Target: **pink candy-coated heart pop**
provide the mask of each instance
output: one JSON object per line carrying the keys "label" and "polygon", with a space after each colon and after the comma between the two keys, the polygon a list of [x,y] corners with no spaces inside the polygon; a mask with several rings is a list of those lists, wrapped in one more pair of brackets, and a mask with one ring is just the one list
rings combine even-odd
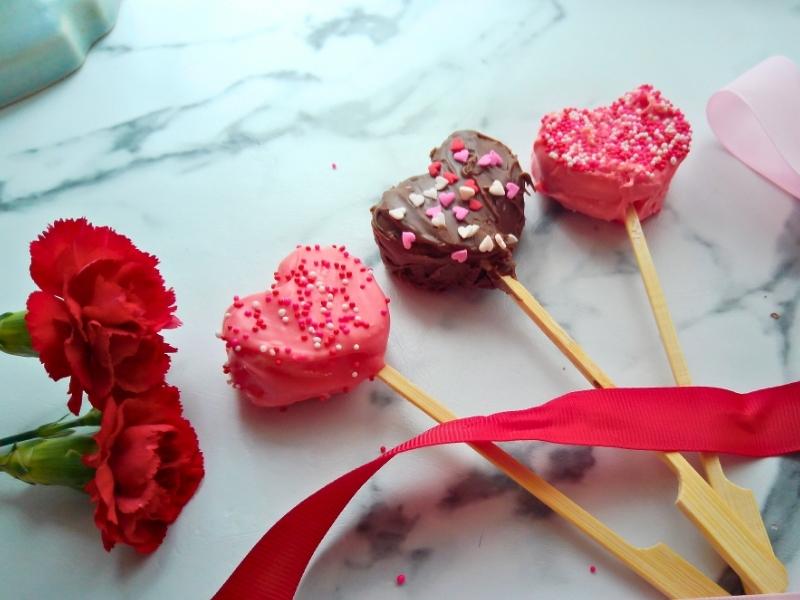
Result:
{"label": "pink candy-coated heart pop", "polygon": [[327,398],[334,394],[348,391],[366,379],[374,377],[383,367],[389,331],[388,299],[375,281],[371,270],[342,246],[321,247],[317,245],[298,247],[280,263],[270,290],[242,298],[236,296],[225,314],[221,337],[226,343],[228,360],[223,369],[230,377],[229,382],[255,404],[274,407],[287,405],[310,398]]}
{"label": "pink candy-coated heart pop", "polygon": [[552,197],[569,209],[603,220],[624,220],[628,206],[634,206],[642,220],[660,211],[671,179],[688,153],[691,139],[691,129],[683,114],[650,85],[644,85],[626,94],[609,106],[592,110],[571,108],[548,114],[542,119],[541,128],[533,146],[532,173],[537,191]]}

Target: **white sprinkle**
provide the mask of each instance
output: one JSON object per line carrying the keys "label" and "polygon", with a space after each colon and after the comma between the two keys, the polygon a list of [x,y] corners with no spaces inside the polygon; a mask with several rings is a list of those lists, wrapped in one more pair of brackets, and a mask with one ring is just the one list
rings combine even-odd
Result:
{"label": "white sprinkle", "polygon": [[421,194],[415,193],[411,193],[409,196],[409,202],[415,207],[421,206],[424,202],[425,198]]}
{"label": "white sprinkle", "polygon": [[445,216],[443,212],[438,212],[431,220],[431,223],[434,227],[441,228],[446,227]]}
{"label": "white sprinkle", "polygon": [[289,317],[287,316],[285,316],[281,319],[283,323],[288,323],[289,321]]}
{"label": "white sprinkle", "polygon": [[360,346],[359,344],[355,344],[354,343],[353,348],[355,351],[359,351],[360,350]]}
{"label": "white sprinkle", "polygon": [[489,189],[490,194],[497,196],[505,196],[506,193],[503,184],[498,180],[494,180]]}
{"label": "white sprinkle", "polygon": [[441,176],[437,176],[435,179],[435,186],[436,190],[441,190],[445,188],[449,185],[449,183],[447,179]]}
{"label": "white sprinkle", "polygon": [[341,344],[339,343],[338,342],[335,346],[335,348],[337,351],[341,351],[343,348]]}
{"label": "white sprinkle", "polygon": [[318,343],[322,341],[321,337],[318,336],[314,336],[312,339],[313,342]]}
{"label": "white sprinkle", "polygon": [[464,226],[458,226],[458,232],[459,236],[463,239],[467,239],[471,237],[477,233],[480,227],[476,224],[471,224]]}
{"label": "white sprinkle", "polygon": [[360,312],[360,308],[357,306],[353,307],[353,313],[358,313]]}
{"label": "white sprinkle", "polygon": [[674,156],[670,158],[670,164],[674,166],[675,165],[677,164],[677,160]]}
{"label": "white sprinkle", "polygon": [[286,315],[287,312],[285,308],[280,308],[278,311],[278,315],[282,317]]}
{"label": "white sprinkle", "polygon": [[507,237],[507,242],[511,244],[514,244],[518,242],[519,241],[517,237],[516,236],[512,234],[508,234]]}
{"label": "white sprinkle", "polygon": [[397,220],[401,220],[405,217],[406,211],[406,207],[398,207],[388,211],[388,213],[393,219]]}
{"label": "white sprinkle", "polygon": [[358,376],[359,375],[357,371],[353,371],[351,374],[352,378],[357,378]]}
{"label": "white sprinkle", "polygon": [[548,155],[551,159],[555,160],[558,159],[558,155],[555,151],[551,151]]}
{"label": "white sprinkle", "polygon": [[326,328],[330,330],[334,329],[334,324],[332,322],[328,322],[326,325]]}
{"label": "white sprinkle", "polygon": [[313,334],[314,332],[315,334],[315,328],[313,326],[309,326],[307,329],[308,332]]}
{"label": "white sprinkle", "polygon": [[314,346],[315,349],[320,349],[321,347],[321,343],[319,342],[314,342],[313,346]]}
{"label": "white sprinkle", "polygon": [[495,235],[495,240],[500,248],[506,250],[507,246],[501,235],[499,233]]}
{"label": "white sprinkle", "polygon": [[251,305],[252,307],[257,309],[261,307],[261,305],[259,301],[257,300],[255,300],[251,302]]}
{"label": "white sprinkle", "polygon": [[484,253],[492,251],[494,248],[494,244],[490,236],[486,235],[481,242],[479,246],[479,250]]}
{"label": "white sprinkle", "polygon": [[224,318],[229,318],[231,317],[231,313],[230,312],[226,312],[224,316],[226,317]]}
{"label": "white sprinkle", "polygon": [[342,284],[345,285],[349,284],[349,279],[345,278],[343,279],[342,280]]}
{"label": "white sprinkle", "polygon": [[434,187],[424,190],[422,193],[423,196],[433,200],[436,200],[438,197],[437,191]]}
{"label": "white sprinkle", "polygon": [[317,273],[314,271],[310,271],[308,275],[308,279],[311,281],[312,281],[317,278]]}
{"label": "white sprinkle", "polygon": [[240,352],[242,349],[241,345],[236,345],[234,349],[235,352]]}
{"label": "white sprinkle", "polygon": [[263,344],[259,346],[259,351],[262,353],[266,353],[268,348],[267,349],[267,345]]}
{"label": "white sprinkle", "polygon": [[472,187],[468,186],[460,186],[458,190],[459,190],[459,195],[462,200],[467,200],[471,198],[475,195],[475,191]]}
{"label": "white sprinkle", "polygon": [[333,301],[334,299],[334,298],[333,294],[329,293],[327,297],[328,301]]}
{"label": "white sprinkle", "polygon": [[277,355],[277,352],[275,348],[270,348],[268,352],[273,357]]}

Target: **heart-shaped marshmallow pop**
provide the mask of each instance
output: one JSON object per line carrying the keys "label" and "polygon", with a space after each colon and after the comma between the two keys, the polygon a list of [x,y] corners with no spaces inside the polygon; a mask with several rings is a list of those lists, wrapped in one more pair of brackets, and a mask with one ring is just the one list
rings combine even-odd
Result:
{"label": "heart-shaped marshmallow pop", "polygon": [[374,279],[371,270],[342,246],[321,247],[317,245],[298,247],[280,263],[270,290],[242,298],[236,296],[225,314],[221,336],[227,345],[228,361],[222,370],[231,377],[229,382],[256,405],[281,406],[311,398],[327,398],[336,393],[346,392],[382,369],[389,331],[388,300]]}
{"label": "heart-shaped marshmallow pop", "polygon": [[[432,151],[428,174],[411,177],[385,192],[377,205],[372,208],[372,227],[383,261],[392,273],[419,286],[437,290],[456,285],[465,286],[494,287],[495,276],[514,274],[515,265],[512,256],[524,224],[524,192],[531,180],[520,166],[516,156],[502,143],[477,131],[466,130],[453,133],[437,148]],[[403,218],[398,220],[392,216],[401,207],[406,208]]]}
{"label": "heart-shaped marshmallow pop", "polygon": [[555,199],[568,208],[602,220],[623,220],[628,207],[633,204],[642,220],[660,211],[671,179],[689,151],[691,136],[691,129],[683,114],[650,85],[643,85],[619,98],[610,106],[592,110],[569,108],[546,115],[542,120],[541,128],[533,146],[532,171],[536,190]]}

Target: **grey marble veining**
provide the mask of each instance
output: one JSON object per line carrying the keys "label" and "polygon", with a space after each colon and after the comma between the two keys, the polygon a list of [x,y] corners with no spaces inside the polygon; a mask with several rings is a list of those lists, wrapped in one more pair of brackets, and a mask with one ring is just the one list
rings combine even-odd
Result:
{"label": "grey marble veining", "polygon": [[[794,1],[753,4],[744,0],[658,3],[535,0],[498,3],[406,0],[268,3],[243,0],[133,0],[123,3],[117,26],[74,77],[0,113],[0,311],[20,308],[31,290],[26,244],[56,217],[79,216],[115,227],[161,258],[163,276],[176,289],[182,328],[169,333],[178,350],[169,377],[180,389],[206,455],[208,475],[157,554],[143,559],[121,548],[108,555],[102,549],[87,503],[70,491],[30,489],[0,480],[0,580],[20,597],[78,598],[209,597],[267,528],[304,497],[351,468],[431,426],[431,421],[376,381],[326,403],[304,403],[283,411],[258,409],[238,402],[219,371],[225,355],[214,333],[232,294],[262,290],[279,260],[298,242],[345,243],[371,267],[393,303],[389,363],[462,416],[536,405],[586,383],[504,295],[492,290],[427,294],[390,279],[381,265],[369,226],[369,208],[386,188],[426,168],[428,151],[456,128],[479,128],[509,144],[526,167],[539,118],[550,109],[606,103],[639,83],[652,82],[684,110],[694,129],[693,150],[673,182],[664,212],[644,225],[695,382],[744,391],[800,379],[800,205],[722,151],[705,123],[704,106],[711,93],[766,56],[780,52],[800,62],[800,13]],[[657,593],[468,449],[448,447],[397,457],[363,488],[336,523],[308,570],[297,597],[356,600],[380,598],[659,598]],[[620,385],[670,384],[672,379],[624,232],[620,225],[594,222],[532,195],[518,255],[518,277]],[[637,545],[665,542],[731,590],[739,589],[724,564],[673,505],[677,490],[670,472],[650,453],[519,443],[507,445],[511,452]],[[792,590],[800,590],[798,457],[753,461],[725,457],[726,472],[755,491],[776,550],[789,567]],[[0,358],[5,429],[24,429],[62,415],[64,386],[46,381],[37,363]],[[404,587],[394,584],[398,572],[408,576]]]}

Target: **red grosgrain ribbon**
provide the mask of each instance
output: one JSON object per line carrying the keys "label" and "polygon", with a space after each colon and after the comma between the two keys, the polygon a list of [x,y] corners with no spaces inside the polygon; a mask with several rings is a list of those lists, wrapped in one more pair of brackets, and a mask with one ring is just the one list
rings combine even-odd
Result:
{"label": "red grosgrain ribbon", "polygon": [[215,596],[216,600],[259,598],[278,600],[291,599],[314,552],[334,521],[356,493],[381,467],[398,454],[421,448],[446,444],[535,440],[558,443],[660,451],[697,451],[763,457],[800,451],[800,382],[743,394],[710,387],[618,388],[572,392],[540,406],[522,410],[456,420],[436,426],[340,477],[304,500],[277,522],[253,548]]}

